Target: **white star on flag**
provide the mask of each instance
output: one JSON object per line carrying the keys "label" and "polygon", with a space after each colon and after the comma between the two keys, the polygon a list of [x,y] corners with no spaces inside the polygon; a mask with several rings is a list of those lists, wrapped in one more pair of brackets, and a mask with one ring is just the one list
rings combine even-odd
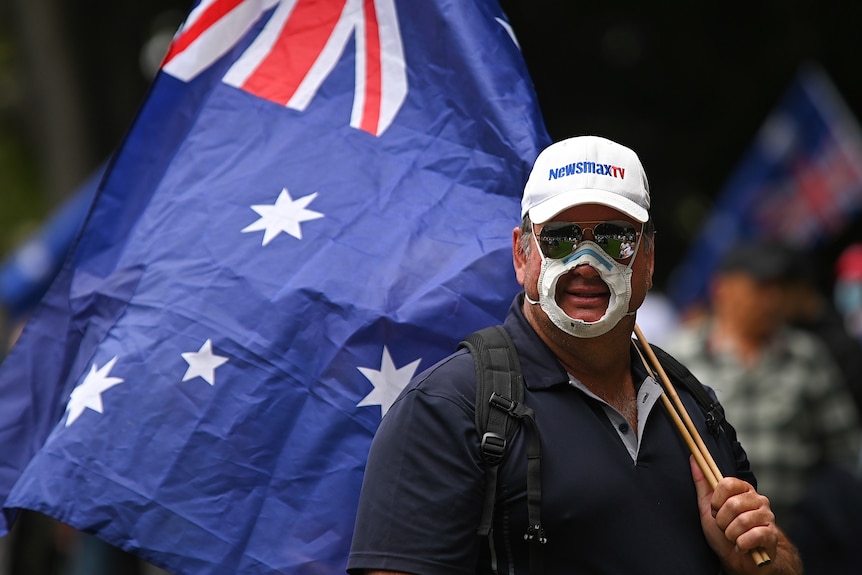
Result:
{"label": "white star on flag", "polygon": [[388,349],[384,345],[380,370],[362,367],[356,368],[373,384],[374,389],[358,403],[357,407],[376,405],[381,405],[381,417],[385,415],[400,393],[412,378],[420,362],[421,358],[399,369],[395,367]]}
{"label": "white star on flag", "polygon": [[66,410],[68,415],[65,426],[69,426],[83,413],[85,409],[89,408],[99,413],[103,413],[103,405],[101,397],[101,393],[125,380],[117,377],[107,377],[117,360],[118,355],[105,364],[100,370],[95,362],[85,380],[72,391]]}
{"label": "white star on flag", "polygon": [[317,192],[311,194],[295,200],[291,198],[287,188],[283,188],[276,201],[273,205],[252,205],[251,208],[261,216],[258,220],[241,230],[243,233],[264,230],[262,245],[265,246],[281,232],[288,233],[299,240],[302,236],[299,223],[324,217],[324,214],[312,210],[304,209],[318,196]]}
{"label": "white star on flag", "polygon": [[215,369],[228,361],[227,357],[217,355],[213,354],[211,339],[207,339],[197,352],[187,352],[181,354],[183,358],[189,365],[188,369],[183,377],[182,381],[186,381],[199,376],[212,386],[215,384]]}

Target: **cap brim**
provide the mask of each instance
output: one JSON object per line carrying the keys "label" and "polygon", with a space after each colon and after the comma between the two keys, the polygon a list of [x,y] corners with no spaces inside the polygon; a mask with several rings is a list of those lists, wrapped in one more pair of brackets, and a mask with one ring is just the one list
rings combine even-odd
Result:
{"label": "cap brim", "polygon": [[547,222],[560,213],[572,207],[588,204],[600,204],[617,210],[631,217],[637,221],[643,223],[649,219],[648,211],[634,202],[617,194],[603,190],[591,189],[578,189],[560,193],[531,208],[528,213],[532,222],[538,224]]}

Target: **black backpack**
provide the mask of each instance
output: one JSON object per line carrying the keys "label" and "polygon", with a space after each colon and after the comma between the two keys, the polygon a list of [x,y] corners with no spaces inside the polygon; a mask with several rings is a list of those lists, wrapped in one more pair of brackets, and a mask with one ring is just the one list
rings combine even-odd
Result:
{"label": "black backpack", "polygon": [[[501,326],[491,326],[475,332],[458,345],[469,350],[474,359],[476,375],[475,421],[485,468],[486,489],[482,517],[477,531],[479,535],[491,538],[499,468],[509,444],[521,422],[526,423],[529,434],[527,482],[528,525],[524,538],[530,542],[530,574],[537,575],[543,572],[541,547],[547,540],[540,518],[541,502],[541,448],[533,410],[524,404],[524,383],[517,354],[508,332]],[[736,432],[725,418],[722,406],[714,400],[694,375],[674,358],[656,346],[650,345],[653,351],[673,384],[682,386],[692,394],[704,412],[708,429],[716,438],[723,429],[729,441],[736,442]],[[492,546],[492,571],[498,572]]]}

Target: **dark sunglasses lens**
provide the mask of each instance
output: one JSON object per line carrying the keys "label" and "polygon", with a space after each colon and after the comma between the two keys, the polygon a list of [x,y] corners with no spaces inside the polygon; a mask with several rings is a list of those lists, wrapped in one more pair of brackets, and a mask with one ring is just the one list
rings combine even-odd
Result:
{"label": "dark sunglasses lens", "polygon": [[625,259],[634,255],[634,251],[637,239],[637,231],[633,225],[623,222],[606,222],[595,226],[594,231],[595,241],[607,254],[616,259]]}
{"label": "dark sunglasses lens", "polygon": [[554,259],[559,259],[573,252],[574,248],[582,239],[583,233],[579,226],[572,224],[555,224],[551,223],[543,227],[538,237],[541,251],[547,257]]}

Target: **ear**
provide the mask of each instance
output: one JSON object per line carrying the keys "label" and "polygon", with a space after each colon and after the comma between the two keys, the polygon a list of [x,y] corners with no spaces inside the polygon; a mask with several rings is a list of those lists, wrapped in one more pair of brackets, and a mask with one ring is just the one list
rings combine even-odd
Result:
{"label": "ear", "polygon": [[647,265],[647,290],[651,289],[653,286],[653,280],[655,256],[655,249],[653,248],[648,252]]}
{"label": "ear", "polygon": [[646,278],[647,290],[651,290],[653,285],[652,277],[655,270],[655,247],[649,251],[645,251],[643,255],[647,256],[646,257]]}
{"label": "ear", "polygon": [[515,227],[512,236],[512,240],[513,262],[517,280],[520,285],[524,287],[525,279],[525,272],[528,258],[527,254],[523,251],[521,241],[522,236],[520,227]]}

